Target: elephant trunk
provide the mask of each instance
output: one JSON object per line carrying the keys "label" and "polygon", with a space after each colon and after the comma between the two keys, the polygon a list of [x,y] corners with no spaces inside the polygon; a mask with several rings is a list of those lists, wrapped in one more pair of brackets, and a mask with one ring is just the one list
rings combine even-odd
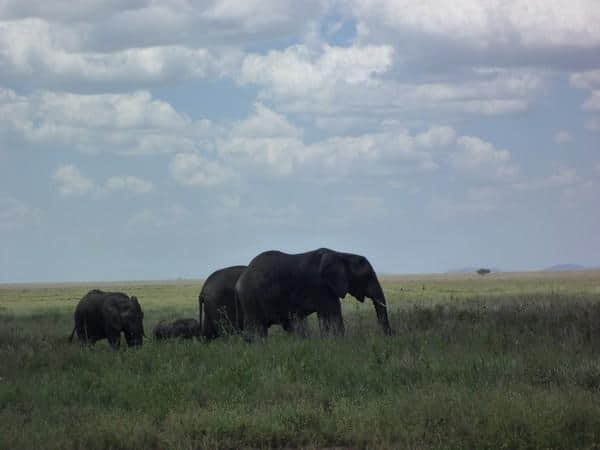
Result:
{"label": "elephant trunk", "polygon": [[369,291],[370,291],[368,296],[371,298],[376,312],[378,322],[381,327],[386,335],[391,335],[392,331],[389,323],[386,300],[382,289],[378,281],[376,279],[375,282],[371,284]]}

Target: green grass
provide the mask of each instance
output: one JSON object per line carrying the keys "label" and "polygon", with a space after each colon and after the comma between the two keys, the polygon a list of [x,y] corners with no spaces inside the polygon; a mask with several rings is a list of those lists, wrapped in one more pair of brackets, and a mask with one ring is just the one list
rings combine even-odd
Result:
{"label": "green grass", "polygon": [[[6,286],[0,289],[0,448],[282,448],[600,448],[600,271],[571,274],[514,274],[383,277],[395,337],[383,337],[376,326],[374,310],[368,301],[363,305],[348,297],[344,302],[347,337],[295,339],[273,326],[270,339],[252,345],[234,336],[207,344],[195,342],[146,342],[140,350],[113,352],[104,341],[90,349],[67,343],[75,304],[92,285]],[[138,296],[144,309],[147,335],[161,317],[196,316],[199,282],[155,284],[125,283],[109,287]]]}

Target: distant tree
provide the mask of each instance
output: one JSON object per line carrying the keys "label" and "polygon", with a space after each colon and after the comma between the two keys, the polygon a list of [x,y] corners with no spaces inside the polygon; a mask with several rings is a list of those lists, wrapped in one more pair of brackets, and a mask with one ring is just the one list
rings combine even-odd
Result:
{"label": "distant tree", "polygon": [[492,271],[489,269],[485,268],[481,268],[475,272],[482,276],[484,276],[490,273]]}

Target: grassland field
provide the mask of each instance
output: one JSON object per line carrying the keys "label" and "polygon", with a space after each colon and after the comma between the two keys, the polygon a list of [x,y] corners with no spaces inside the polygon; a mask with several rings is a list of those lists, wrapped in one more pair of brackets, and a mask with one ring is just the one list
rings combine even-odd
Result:
{"label": "grassland field", "polygon": [[147,335],[161,318],[197,317],[197,298],[201,281],[57,284],[51,285],[0,285],[0,449],[73,449],[323,448],[600,448],[600,271],[471,275],[381,276],[395,336],[384,337],[376,325],[375,313],[369,301],[361,304],[349,297],[343,300],[346,337],[319,339],[315,319],[311,319],[312,336],[302,340],[272,326],[267,341],[248,344],[236,335],[209,343],[174,341],[163,343],[147,340],[141,349],[112,351],[104,340],[91,348],[66,341],[73,327],[72,313],[79,299],[92,287],[121,291],[138,296],[144,310]]}

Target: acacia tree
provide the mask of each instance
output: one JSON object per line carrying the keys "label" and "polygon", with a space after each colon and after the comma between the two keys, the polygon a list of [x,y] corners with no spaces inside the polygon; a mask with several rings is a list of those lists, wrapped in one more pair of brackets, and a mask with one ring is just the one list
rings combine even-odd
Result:
{"label": "acacia tree", "polygon": [[490,273],[491,271],[490,269],[484,268],[480,268],[477,272],[479,275],[484,276]]}

